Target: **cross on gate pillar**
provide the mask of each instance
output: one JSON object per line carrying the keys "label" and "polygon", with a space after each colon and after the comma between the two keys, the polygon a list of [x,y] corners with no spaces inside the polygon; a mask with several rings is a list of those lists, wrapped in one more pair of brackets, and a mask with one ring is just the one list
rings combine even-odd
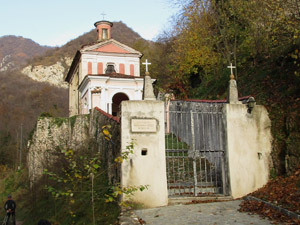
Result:
{"label": "cross on gate pillar", "polygon": [[235,79],[234,78],[233,72],[233,68],[237,68],[234,66],[233,67],[231,62],[231,66],[226,67],[231,69],[231,73],[230,78],[228,92],[228,102],[231,104],[241,104],[241,102],[239,102],[238,97],[238,92],[237,83]]}
{"label": "cross on gate pillar", "polygon": [[146,71],[144,79],[144,85],[143,96],[143,100],[156,100],[153,90],[152,81],[148,71],[148,65],[151,65],[151,62],[150,64],[146,58],[146,62],[141,64],[146,65]]}

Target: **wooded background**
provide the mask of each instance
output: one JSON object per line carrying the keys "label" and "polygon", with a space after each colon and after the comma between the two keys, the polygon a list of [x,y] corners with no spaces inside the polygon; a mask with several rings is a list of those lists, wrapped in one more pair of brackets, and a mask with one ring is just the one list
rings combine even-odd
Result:
{"label": "wooded background", "polygon": [[[146,59],[152,63],[149,70],[152,77],[157,79],[156,92],[173,92],[177,99],[195,98],[200,99],[225,99],[226,95],[230,72],[226,67],[232,63],[236,66],[234,74],[238,84],[240,96],[251,95],[255,97],[257,104],[265,105],[269,111],[272,122],[273,148],[272,154],[273,164],[271,171],[272,176],[291,173],[300,163],[300,133],[300,87],[300,40],[299,36],[300,20],[300,4],[298,0],[246,0],[194,0],[184,1],[178,0],[173,3],[177,5],[182,9],[173,18],[172,26],[168,27],[154,42],[142,39],[138,34],[121,22],[115,22],[111,32],[113,38],[140,51],[144,54],[142,61]],[[17,157],[20,144],[20,128],[23,123],[23,139],[24,146],[35,123],[37,116],[44,112],[48,112],[54,116],[67,116],[68,100],[68,94],[67,90],[30,80],[16,69],[0,73],[0,163],[4,165],[16,166],[18,161]],[[42,52],[21,65],[52,65],[62,57],[73,57],[76,52],[82,45],[97,41],[96,31],[92,30],[59,48],[52,48],[45,53]],[[145,68],[141,65],[141,74],[145,73]],[[5,55],[0,47],[1,57]]]}

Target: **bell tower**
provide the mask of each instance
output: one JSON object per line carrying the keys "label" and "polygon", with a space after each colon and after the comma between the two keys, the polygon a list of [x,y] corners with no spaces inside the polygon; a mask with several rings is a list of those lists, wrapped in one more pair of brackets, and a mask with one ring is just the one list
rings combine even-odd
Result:
{"label": "bell tower", "polygon": [[101,21],[95,22],[94,25],[96,27],[98,34],[98,41],[106,40],[111,38],[111,28],[113,25],[114,24],[108,21],[103,20]]}

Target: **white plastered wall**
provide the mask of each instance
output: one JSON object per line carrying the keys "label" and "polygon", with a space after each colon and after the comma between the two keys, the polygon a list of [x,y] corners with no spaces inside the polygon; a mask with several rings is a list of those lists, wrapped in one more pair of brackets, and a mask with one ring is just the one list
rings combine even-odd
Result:
{"label": "white plastered wall", "polygon": [[100,61],[103,65],[103,72],[101,73],[105,74],[105,70],[107,66],[107,64],[112,63],[114,63],[116,72],[119,73],[119,66],[121,63],[125,65],[125,73],[126,75],[130,75],[130,64],[134,64],[134,76],[140,77],[140,61],[139,57],[127,56],[126,55],[122,56],[102,55],[94,54],[83,54],[82,57],[82,72],[83,76],[87,75],[88,73],[88,62],[92,62],[92,74],[97,74],[97,65]]}
{"label": "white plastered wall", "polygon": [[[115,94],[119,93],[123,93],[129,97],[129,100],[142,100],[143,81],[144,80],[140,78],[136,79],[119,79],[97,76],[92,76],[86,80],[85,84],[80,89],[81,96],[79,97],[83,100],[84,96],[91,100],[88,101],[88,110],[90,110],[93,106],[97,106],[106,112],[112,114],[111,109],[112,99]],[[92,96],[91,91],[96,88],[101,89],[101,93],[99,94],[97,98],[90,99]],[[87,96],[86,93],[90,93]]]}
{"label": "white plastered wall", "polygon": [[[135,192],[132,198],[134,202],[140,203],[147,207],[156,207],[168,205],[167,179],[166,174],[165,143],[164,122],[164,103],[160,101],[147,101],[123,101],[121,104],[122,121],[121,126],[121,149],[124,152],[131,141],[135,142],[133,151],[134,153],[129,155],[129,159],[123,161],[121,172],[121,183],[123,187],[145,185],[149,185],[148,189],[141,192],[139,191]],[[157,122],[157,132],[151,133],[138,133],[132,132],[131,121],[133,119],[146,119],[155,119]],[[147,154],[142,156],[142,150],[146,150]],[[128,200],[125,195],[123,200]]]}
{"label": "white plastered wall", "polygon": [[256,105],[250,115],[247,111],[247,106],[242,104],[226,104],[225,107],[227,131],[227,139],[228,151],[229,177],[232,197],[237,198],[244,196],[256,190],[266,184],[269,178],[269,170],[271,147],[272,138],[271,135],[271,122],[268,116],[268,113],[265,107]]}

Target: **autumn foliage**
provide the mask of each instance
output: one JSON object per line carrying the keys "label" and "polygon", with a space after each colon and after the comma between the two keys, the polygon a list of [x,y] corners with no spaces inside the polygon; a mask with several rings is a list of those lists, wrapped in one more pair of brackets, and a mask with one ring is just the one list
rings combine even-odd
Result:
{"label": "autumn foliage", "polygon": [[[266,201],[285,209],[296,213],[300,215],[300,167],[290,176],[286,177],[280,176],[275,179],[269,180],[268,184],[251,194],[250,195]],[[265,217],[267,217],[278,222],[283,222],[291,224],[300,224],[300,220],[297,220],[285,215],[277,210],[268,206],[262,202],[254,201],[251,200],[242,202],[240,211],[244,212],[257,213]]]}
{"label": "autumn foliage", "polygon": [[165,64],[159,68],[166,68],[157,78],[159,87],[167,92],[172,91],[177,98],[220,99],[226,98],[227,88],[230,72],[227,66],[231,63],[236,66],[234,74],[238,84],[240,97],[251,95],[255,97],[257,104],[266,105],[272,121],[272,134],[274,138],[272,156],[272,175],[291,174],[300,164],[300,116],[300,33],[300,6],[298,1],[274,0],[275,1],[263,0],[259,1],[253,0],[211,0],[207,1],[199,0],[179,1],[175,1],[181,9],[174,18],[173,26],[159,38],[158,42],[167,49],[160,56]]}

